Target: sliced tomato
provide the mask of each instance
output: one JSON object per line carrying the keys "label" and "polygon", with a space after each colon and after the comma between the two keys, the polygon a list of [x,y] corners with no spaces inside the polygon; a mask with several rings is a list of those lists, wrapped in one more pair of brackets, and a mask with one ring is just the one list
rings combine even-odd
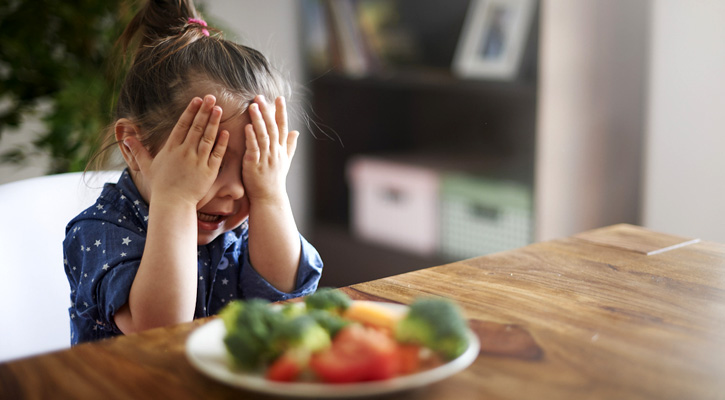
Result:
{"label": "sliced tomato", "polygon": [[415,372],[419,370],[421,365],[421,359],[420,357],[421,347],[416,345],[408,344],[402,345],[398,344],[398,352],[400,361],[399,370],[399,374],[409,374]]}
{"label": "sliced tomato", "polygon": [[300,364],[300,360],[296,357],[287,353],[284,353],[273,362],[266,371],[266,378],[275,381],[288,382],[296,380],[302,371],[304,366]]}
{"label": "sliced tomato", "polygon": [[396,376],[400,367],[400,358],[398,352],[398,346],[392,337],[376,329],[354,324],[342,329],[333,340],[332,345],[329,349],[320,353],[313,355],[310,361],[310,367],[323,381],[331,383],[345,383],[387,379]]}

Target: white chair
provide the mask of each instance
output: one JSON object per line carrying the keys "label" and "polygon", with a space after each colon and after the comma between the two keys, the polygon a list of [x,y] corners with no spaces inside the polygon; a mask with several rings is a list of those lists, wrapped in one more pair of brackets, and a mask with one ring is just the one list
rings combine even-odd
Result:
{"label": "white chair", "polygon": [[105,171],[85,174],[72,173],[44,176],[0,185],[0,212],[4,214],[0,228],[0,362],[70,347],[70,328],[68,310],[70,302],[69,285],[64,272],[62,242],[65,236],[65,226],[77,214],[94,203],[105,182],[116,182],[121,171]]}

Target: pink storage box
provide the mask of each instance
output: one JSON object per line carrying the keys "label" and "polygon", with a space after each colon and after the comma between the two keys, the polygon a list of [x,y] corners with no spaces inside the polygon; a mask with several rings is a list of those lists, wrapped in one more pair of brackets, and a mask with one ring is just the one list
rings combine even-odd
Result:
{"label": "pink storage box", "polygon": [[438,251],[439,235],[439,172],[433,169],[383,158],[360,156],[349,160],[347,170],[351,191],[351,208],[352,230],[355,235],[365,240],[423,255],[432,255]]}

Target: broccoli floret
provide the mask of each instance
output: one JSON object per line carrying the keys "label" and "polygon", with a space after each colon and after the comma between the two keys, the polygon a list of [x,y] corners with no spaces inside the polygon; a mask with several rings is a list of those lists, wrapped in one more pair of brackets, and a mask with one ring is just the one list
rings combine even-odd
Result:
{"label": "broccoli floret", "polygon": [[278,330],[278,326],[284,321],[284,316],[279,312],[269,307],[269,302],[258,299],[244,301],[233,301],[219,313],[224,323],[227,331],[224,338],[224,342],[235,366],[242,369],[255,369],[277,356],[277,351],[274,347],[271,339],[272,333]]}
{"label": "broccoli floret", "polygon": [[316,309],[328,311],[340,315],[349,307],[352,301],[346,294],[338,290],[335,290],[331,288],[322,288],[305,298],[305,303],[308,310]]}
{"label": "broccoli floret", "polygon": [[329,336],[334,338],[339,331],[344,327],[351,323],[350,321],[344,319],[338,315],[330,313],[326,311],[317,309],[313,309],[308,311],[308,315],[314,319],[320,326],[328,332]]}
{"label": "broccoli floret", "polygon": [[426,298],[417,300],[410,306],[408,314],[397,323],[395,330],[396,340],[403,343],[413,343],[427,347],[449,360],[457,357],[463,353],[468,346],[467,325],[458,306],[449,300],[438,298]]}
{"label": "broccoli floret", "polygon": [[320,351],[329,347],[331,343],[330,334],[317,323],[315,319],[308,315],[303,314],[289,318],[285,318],[277,327],[271,338],[273,348],[279,353],[283,352],[290,349],[296,349],[306,351],[312,353]]}
{"label": "broccoli floret", "polygon": [[290,318],[305,314],[305,308],[303,303],[297,302],[290,302],[292,303],[287,303],[282,306],[281,312],[286,318]]}
{"label": "broccoli floret", "polygon": [[244,307],[244,302],[237,300],[238,301],[233,301],[223,308],[219,313],[220,318],[222,319],[227,332],[231,331],[236,328],[237,322],[237,317],[241,314]]}

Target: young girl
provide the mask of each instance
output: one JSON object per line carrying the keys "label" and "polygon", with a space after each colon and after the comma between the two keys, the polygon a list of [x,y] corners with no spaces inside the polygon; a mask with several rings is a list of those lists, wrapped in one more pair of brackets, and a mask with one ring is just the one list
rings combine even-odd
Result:
{"label": "young girl", "polygon": [[212,35],[190,1],[150,1],[129,24],[121,39],[125,51],[136,40],[138,47],[120,92],[113,129],[109,133],[120,149],[127,166],[117,184],[107,184],[96,203],[68,223],[64,245],[65,268],[71,287],[71,308],[72,344],[178,323],[215,314],[232,299],[258,297],[274,301],[305,295],[316,290],[323,266],[317,251],[298,233],[286,191],[286,176],[296,147],[298,131],[289,131],[284,96],[289,89],[259,52]]}

